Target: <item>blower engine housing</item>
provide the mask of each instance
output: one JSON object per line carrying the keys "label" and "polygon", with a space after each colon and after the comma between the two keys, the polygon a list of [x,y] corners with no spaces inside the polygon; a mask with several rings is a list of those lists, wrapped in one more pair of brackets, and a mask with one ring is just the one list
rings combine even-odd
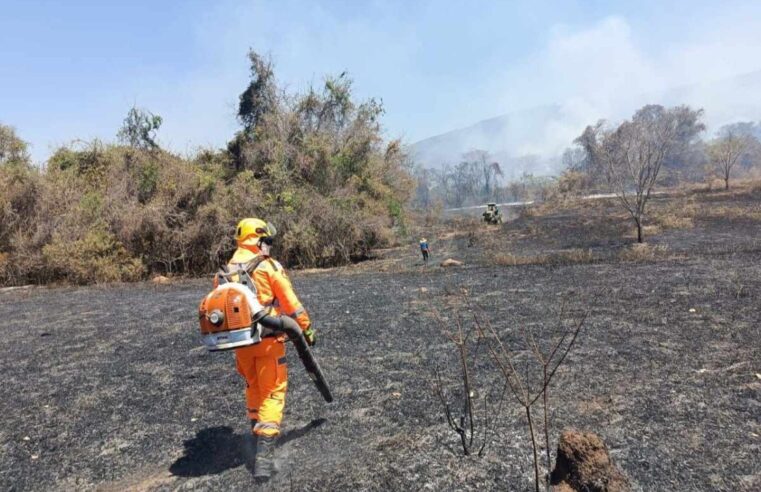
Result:
{"label": "blower engine housing", "polygon": [[266,314],[266,310],[258,301],[254,292],[245,285],[233,282],[228,282],[220,285],[208,294],[201,302],[199,308],[200,329],[204,345],[210,351],[224,351],[259,343],[262,337],[261,326],[256,322]]}
{"label": "blower engine housing", "polygon": [[[254,284],[249,275],[243,270],[235,272],[221,271],[216,278],[221,283],[201,301],[199,308],[200,327],[203,343],[209,351],[224,351],[256,344],[261,342],[263,336],[284,335],[292,342],[305,369],[325,400],[330,403],[334,399],[328,383],[318,363],[308,345],[301,329],[295,320],[286,316],[269,316],[267,310],[258,302]],[[241,283],[231,280],[236,276]]]}

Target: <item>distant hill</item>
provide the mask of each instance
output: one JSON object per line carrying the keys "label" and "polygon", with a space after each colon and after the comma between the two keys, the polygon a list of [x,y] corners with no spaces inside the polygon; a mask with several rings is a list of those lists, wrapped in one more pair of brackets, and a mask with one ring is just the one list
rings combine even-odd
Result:
{"label": "distant hill", "polygon": [[425,167],[440,168],[447,164],[456,164],[464,152],[474,149],[488,150],[505,168],[505,163],[510,162],[512,169],[522,173],[523,168],[536,167],[540,162],[538,148],[531,148],[532,143],[550,127],[553,121],[560,121],[563,117],[561,105],[547,105],[504,115],[484,120],[467,127],[451,131],[422,140],[409,146],[414,160]]}
{"label": "distant hill", "polygon": [[705,120],[710,132],[724,124],[736,121],[761,121],[761,70],[718,81],[677,87],[659,93],[603,104],[574,101],[563,104],[551,104],[518,111],[483,120],[469,126],[433,136],[411,144],[408,148],[415,162],[426,167],[439,169],[448,164],[457,164],[465,152],[474,149],[488,150],[501,165],[507,177],[516,176],[523,172],[538,174],[552,174],[561,168],[561,154],[583,130],[585,126],[603,118],[613,121],[629,117],[643,104],[659,104],[668,105],[685,104],[706,109]]}

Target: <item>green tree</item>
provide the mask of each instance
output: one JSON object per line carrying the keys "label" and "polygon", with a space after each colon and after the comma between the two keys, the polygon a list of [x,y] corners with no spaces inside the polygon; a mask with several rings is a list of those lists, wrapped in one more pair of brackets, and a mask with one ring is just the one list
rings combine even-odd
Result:
{"label": "green tree", "polygon": [[238,117],[248,133],[252,133],[265,115],[275,110],[277,106],[277,92],[272,61],[267,59],[250,49],[248,56],[250,63],[250,83],[239,97]]}
{"label": "green tree", "polygon": [[133,106],[124,121],[122,126],[117,135],[118,139],[123,143],[137,149],[152,150],[157,149],[159,146],[156,140],[156,134],[163,121],[161,117],[150,112]]}
{"label": "green tree", "polygon": [[28,146],[26,142],[21,139],[17,136],[14,128],[6,125],[0,124],[0,165],[13,164],[13,163],[24,164],[29,164]]}

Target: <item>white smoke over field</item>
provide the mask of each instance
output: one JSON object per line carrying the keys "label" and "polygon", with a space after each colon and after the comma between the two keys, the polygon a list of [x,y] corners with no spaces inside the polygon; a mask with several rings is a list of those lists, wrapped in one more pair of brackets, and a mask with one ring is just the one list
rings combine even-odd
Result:
{"label": "white smoke over field", "polygon": [[673,26],[684,33],[681,41],[653,50],[642,47],[643,41],[624,17],[608,17],[590,27],[576,30],[560,26],[553,28],[546,45],[526,60],[496,76],[490,91],[499,94],[495,107],[506,108],[504,116],[491,119],[433,140],[425,140],[412,146],[413,153],[421,163],[437,167],[445,162],[457,162],[459,151],[477,148],[488,150],[500,158],[512,174],[526,171],[540,174],[553,172],[559,166],[559,157],[588,124],[604,119],[614,122],[631,116],[636,109],[646,104],[685,105],[705,109],[705,120],[710,132],[723,124],[743,120],[761,121],[761,23],[755,17],[741,18],[742,12],[714,19],[711,25],[692,32],[689,26]]}

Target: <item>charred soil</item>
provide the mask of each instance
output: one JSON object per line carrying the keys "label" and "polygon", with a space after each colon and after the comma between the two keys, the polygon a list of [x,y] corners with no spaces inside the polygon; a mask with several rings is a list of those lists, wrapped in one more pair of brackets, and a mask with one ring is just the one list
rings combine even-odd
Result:
{"label": "charred soil", "polygon": [[[294,284],[311,313],[320,337],[315,352],[333,387],[336,402],[327,406],[303,372],[292,348],[288,353],[290,376],[284,431],[277,453],[280,472],[268,486],[288,490],[525,490],[533,488],[529,441],[520,407],[508,404],[495,419],[484,457],[463,457],[432,388],[431,364],[445,362],[450,349],[429,314],[431,309],[460,309],[452,299],[465,288],[471,303],[483,309],[499,332],[508,338],[519,326],[542,326],[556,317],[560,297],[589,313],[580,338],[554,382],[551,395],[554,448],[562,428],[596,432],[635,490],[758,490],[761,486],[761,269],[761,223],[741,217],[696,219],[693,227],[663,231],[650,239],[670,252],[651,261],[621,261],[611,251],[630,243],[619,234],[625,222],[609,222],[607,239],[589,232],[595,222],[573,211],[552,216],[526,217],[500,226],[441,234],[431,241],[433,259],[424,266],[414,247],[385,251],[380,258],[351,268],[292,273]],[[209,278],[168,284],[122,284],[75,288],[36,288],[0,292],[2,328],[0,404],[0,489],[7,490],[250,490],[254,485],[250,470],[252,450],[240,378],[235,371],[232,353],[206,354],[197,337],[197,303],[209,288]],[[595,261],[568,264],[497,266],[490,261],[494,250],[534,255],[568,247],[601,250]],[[466,262],[461,267],[441,268],[437,264],[447,256]],[[757,204],[757,198],[731,195],[737,206]],[[548,233],[521,234],[527,228]]]}

